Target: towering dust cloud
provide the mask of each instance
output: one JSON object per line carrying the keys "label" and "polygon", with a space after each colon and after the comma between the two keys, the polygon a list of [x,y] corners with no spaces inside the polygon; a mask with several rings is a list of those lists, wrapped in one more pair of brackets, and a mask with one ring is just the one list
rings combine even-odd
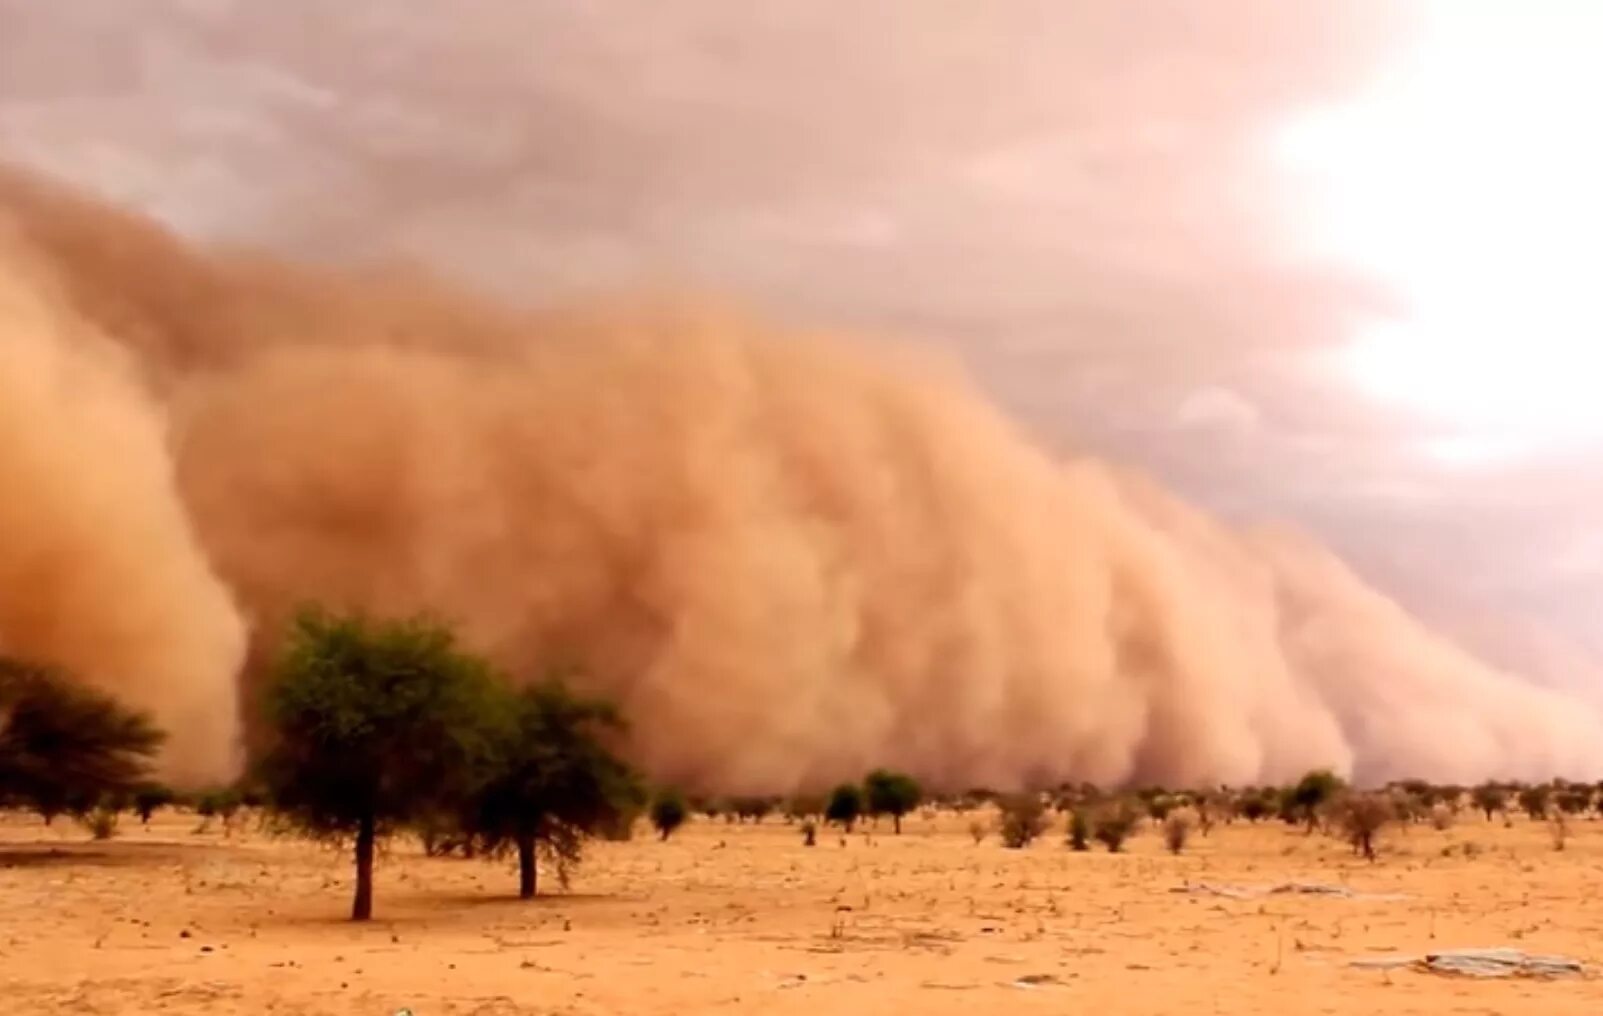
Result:
{"label": "towering dust cloud", "polygon": [[0,650],[58,659],[155,714],[173,734],[168,767],[180,779],[225,776],[233,764],[247,625],[259,660],[287,612],[309,598],[383,612],[435,611],[519,678],[571,661],[626,707],[635,757],[657,778],[733,790],[788,790],[894,764],[950,786],[1049,779],[1254,782],[1329,764],[1364,777],[1582,774],[1603,767],[1594,714],[1576,702],[1486,667],[1428,631],[1320,549],[1283,533],[1235,534],[1145,482],[1098,460],[1051,460],[944,368],[823,336],[783,334],[699,305],[543,316],[484,305],[425,280],[378,274],[342,276],[187,248],[149,225],[10,176],[0,190]]}

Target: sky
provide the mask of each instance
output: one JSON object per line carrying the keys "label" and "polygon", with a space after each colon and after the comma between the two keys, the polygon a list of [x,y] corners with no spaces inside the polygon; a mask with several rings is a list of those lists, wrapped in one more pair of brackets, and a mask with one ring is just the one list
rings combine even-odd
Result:
{"label": "sky", "polygon": [[204,239],[261,246],[308,259],[410,258],[518,299],[543,300],[623,287],[671,285],[733,296],[790,319],[923,344],[963,362],[993,397],[1051,448],[1105,454],[1136,465],[1234,521],[1289,521],[1336,547],[1366,575],[1491,658],[1556,681],[1573,681],[1603,649],[1603,401],[1591,391],[1603,351],[1603,316],[1590,275],[1603,260],[1603,133],[1594,128],[1603,7],[1585,0],[1365,2],[1358,0],[880,1],[740,0],[462,0],[448,8],[422,0],[56,0],[0,0],[0,157],[58,175]]}

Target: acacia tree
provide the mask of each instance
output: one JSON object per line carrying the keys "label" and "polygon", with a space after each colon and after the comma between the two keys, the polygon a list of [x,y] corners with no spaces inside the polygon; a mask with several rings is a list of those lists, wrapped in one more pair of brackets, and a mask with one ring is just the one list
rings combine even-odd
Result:
{"label": "acacia tree", "polygon": [[1287,799],[1298,815],[1306,823],[1309,834],[1313,831],[1318,821],[1319,808],[1331,800],[1345,787],[1345,783],[1330,770],[1322,769],[1309,772],[1293,787]]}
{"label": "acacia tree", "polygon": [[842,784],[833,789],[825,809],[825,821],[841,825],[846,832],[850,833],[863,810],[862,793],[855,784]]}
{"label": "acacia tree", "polygon": [[458,648],[450,629],[426,620],[374,620],[358,615],[335,615],[314,608],[301,613],[290,627],[265,700],[275,740],[260,764],[261,776],[276,815],[313,836],[354,840],[356,883],[351,919],[368,920],[372,912],[372,873],[375,843],[424,812],[461,801],[490,746],[495,688],[488,664]]}
{"label": "acacia tree", "polygon": [[913,778],[903,773],[882,769],[876,769],[868,774],[864,782],[866,809],[871,816],[891,815],[895,834],[900,835],[902,817],[917,807],[922,797],[921,788]]}
{"label": "acacia tree", "polygon": [[59,813],[70,810],[87,813],[103,801],[127,797],[147,774],[149,764],[165,737],[144,714],[125,708],[110,696],[80,684],[57,668],[0,657],[0,797],[37,810],[48,823]]}
{"label": "acacia tree", "polygon": [[537,851],[555,862],[564,882],[568,868],[581,859],[584,839],[614,829],[620,820],[637,814],[645,795],[633,771],[604,744],[604,738],[621,732],[624,724],[615,708],[606,701],[575,696],[559,678],[513,692],[504,692],[494,747],[486,772],[465,813],[465,827],[491,857],[514,848],[518,857],[520,898],[533,898],[537,887]]}

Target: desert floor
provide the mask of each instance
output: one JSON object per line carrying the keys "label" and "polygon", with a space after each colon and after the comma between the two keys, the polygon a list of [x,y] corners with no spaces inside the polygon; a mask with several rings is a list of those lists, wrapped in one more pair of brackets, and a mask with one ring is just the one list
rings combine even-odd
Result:
{"label": "desert floor", "polygon": [[[369,1014],[681,1013],[723,1010],[784,1013],[1088,1012],[1093,1013],[1589,1013],[1603,1012],[1603,979],[1481,981],[1416,971],[1352,968],[1351,959],[1503,945],[1603,964],[1603,822],[1576,821],[1565,851],[1555,853],[1546,827],[1519,817],[1510,829],[1467,814],[1448,832],[1418,826],[1390,834],[1377,864],[1354,859],[1343,844],[1276,825],[1219,827],[1178,858],[1163,854],[1158,834],[1144,829],[1120,856],[1066,850],[1061,818],[1048,836],[1022,852],[970,839],[971,816],[910,817],[903,835],[827,833],[809,850],[782,820],[740,827],[698,818],[668,842],[597,843],[565,892],[547,875],[540,900],[512,899],[516,878],[508,864],[424,858],[413,843],[396,841],[378,868],[375,921],[362,927],[344,921],[352,878],[346,854],[257,832],[196,831],[195,816],[164,812],[146,829],[126,820],[117,840],[95,843],[64,819],[51,830],[29,815],[0,816],[0,1002],[4,1012]],[[1286,880],[1332,881],[1381,899],[1275,895],[1248,901],[1179,891],[1188,881],[1262,886]]]}

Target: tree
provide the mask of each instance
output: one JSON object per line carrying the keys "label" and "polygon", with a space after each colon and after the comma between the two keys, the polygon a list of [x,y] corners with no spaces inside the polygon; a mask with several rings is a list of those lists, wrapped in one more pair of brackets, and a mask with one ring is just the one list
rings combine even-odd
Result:
{"label": "tree", "polygon": [[1568,788],[1558,794],[1556,800],[1558,807],[1568,815],[1583,815],[1592,807],[1592,789],[1588,786]]}
{"label": "tree", "polygon": [[1516,797],[1520,807],[1532,820],[1541,820],[1547,818],[1551,801],[1551,787],[1545,784],[1538,784],[1521,789]]}
{"label": "tree", "polygon": [[1104,845],[1110,853],[1120,852],[1125,841],[1135,830],[1139,824],[1141,816],[1136,806],[1127,800],[1105,803],[1094,816],[1092,830],[1093,838]]}
{"label": "tree", "polygon": [[585,838],[614,833],[622,822],[634,820],[643,804],[644,792],[630,768],[606,747],[604,737],[622,732],[623,722],[614,706],[602,700],[576,696],[559,677],[506,694],[497,711],[508,720],[498,728],[488,769],[466,812],[466,828],[490,857],[515,849],[518,858],[520,898],[533,898],[537,889],[537,851],[556,863],[560,879],[565,883],[569,867],[580,861]]}
{"label": "tree", "polygon": [[1328,768],[1309,772],[1293,787],[1289,795],[1290,802],[1311,833],[1317,824],[1319,808],[1331,800],[1346,784]]}
{"label": "tree", "polygon": [[1395,817],[1394,802],[1381,794],[1350,794],[1343,798],[1340,805],[1339,816],[1342,829],[1355,853],[1361,852],[1368,861],[1375,861],[1374,839],[1377,833]]}
{"label": "tree", "polygon": [[891,815],[895,834],[900,835],[902,817],[917,807],[922,797],[921,789],[916,781],[908,775],[883,769],[876,769],[868,774],[864,782],[866,809],[872,816]]}
{"label": "tree", "polygon": [[126,709],[110,696],[80,684],[57,668],[0,657],[0,797],[35,809],[49,822],[64,810],[85,815],[104,800],[129,794],[142,780],[164,736],[144,714]]}
{"label": "tree", "polygon": [[1485,783],[1474,788],[1471,792],[1471,798],[1476,808],[1483,811],[1488,822],[1492,820],[1494,812],[1502,812],[1506,810],[1507,804],[1507,793],[1505,789],[1493,783]]}
{"label": "tree", "polygon": [[652,803],[650,815],[653,826],[657,829],[662,841],[666,841],[684,823],[689,813],[683,797],[677,791],[670,788],[659,792]]}
{"label": "tree", "polygon": [[155,810],[174,804],[175,794],[171,789],[161,784],[146,782],[134,788],[132,802],[133,808],[143,825],[147,825]]}
{"label": "tree", "polygon": [[841,825],[846,832],[850,832],[863,811],[862,793],[857,786],[852,784],[843,784],[833,789],[825,810],[825,821]]}
{"label": "tree", "polygon": [[426,620],[373,620],[360,615],[335,615],[313,608],[301,613],[290,626],[265,697],[274,740],[261,762],[260,773],[273,808],[282,819],[316,837],[354,841],[356,884],[351,919],[368,920],[372,912],[372,868],[376,843],[415,818],[434,809],[455,807],[464,799],[490,748],[495,687],[487,664],[458,648],[451,630]]}

